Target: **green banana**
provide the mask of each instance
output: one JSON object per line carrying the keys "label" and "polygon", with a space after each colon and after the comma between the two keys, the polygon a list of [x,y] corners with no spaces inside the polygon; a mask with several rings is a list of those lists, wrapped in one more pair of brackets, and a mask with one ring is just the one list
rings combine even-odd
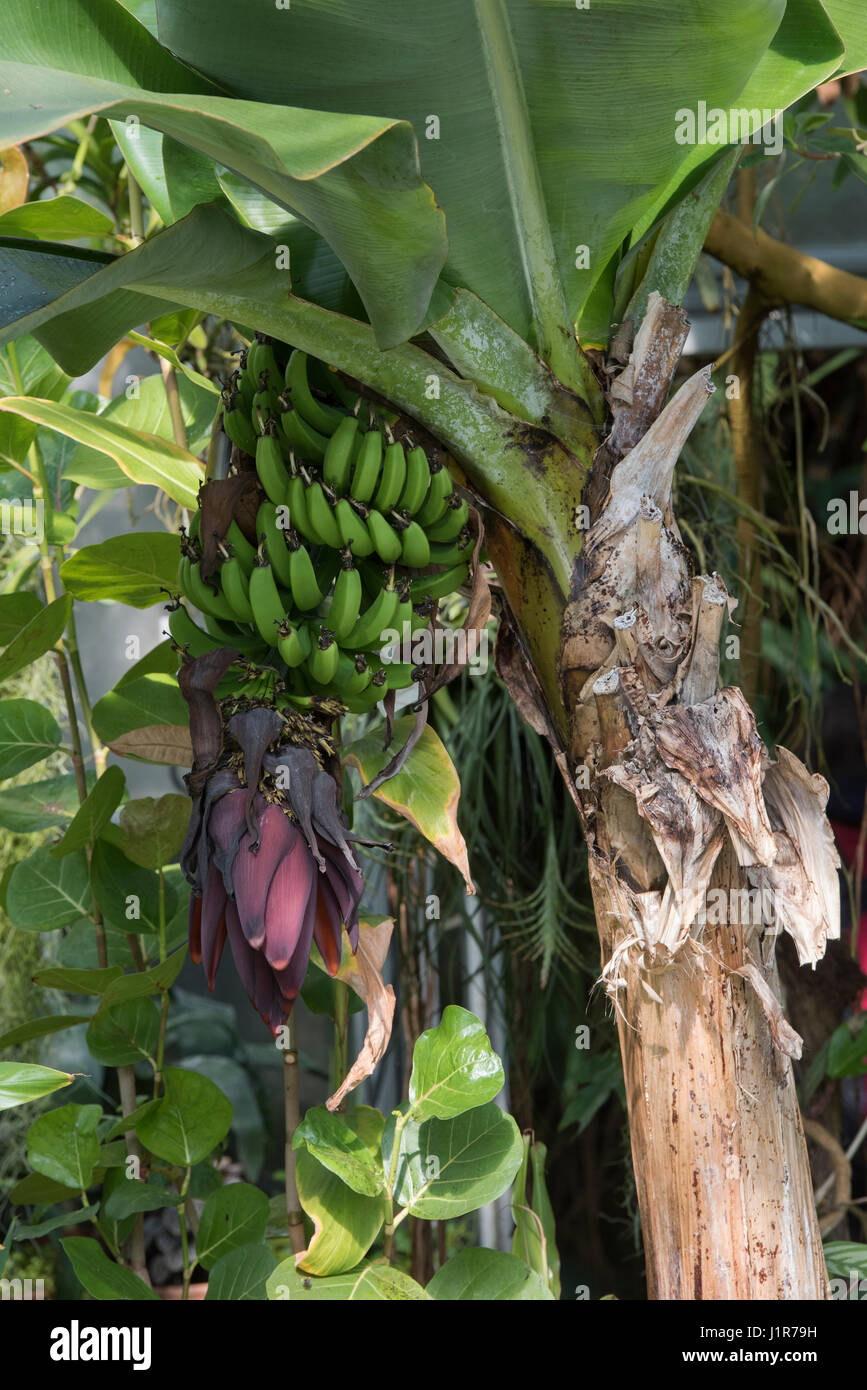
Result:
{"label": "green banana", "polygon": [[170,608],[167,623],[170,634],[177,646],[186,651],[193,657],[198,657],[220,646],[220,642],[195,624],[184,606],[178,602],[176,607]]}
{"label": "green banana", "polygon": [[267,385],[268,374],[264,372],[260,375],[258,388],[254,393],[251,406],[251,419],[255,430],[260,434],[265,433],[270,421],[278,418],[281,411],[281,405],[277,393]]}
{"label": "green banana", "polygon": [[446,498],[452,490],[451,476],[446,468],[433,462],[430,466],[430,486],[426,500],[415,516],[419,524],[425,529],[439,521],[446,511]]}
{"label": "green banana", "polygon": [[234,646],[244,655],[250,657],[265,655],[267,651],[259,636],[249,630],[240,632],[234,620],[230,623],[223,622],[206,613],[203,617],[205,627],[210,635],[222,646]]}
{"label": "green banana", "polygon": [[193,604],[203,613],[209,613],[218,618],[233,620],[235,615],[225,596],[220,592],[215,592],[202,578],[198,563],[191,563],[186,573],[186,585],[184,592]]}
{"label": "green banana", "polygon": [[424,575],[412,581],[411,590],[415,602],[419,602],[424,598],[439,599],[456,591],[465,581],[469,573],[469,563],[465,561],[437,575]]}
{"label": "green banana", "polygon": [[417,682],[418,678],[413,673],[419,668],[412,663],[401,663],[387,662],[385,666],[386,676],[386,689],[391,690],[404,689]]}
{"label": "green banana", "polygon": [[430,545],[427,535],[418,522],[413,519],[403,518],[399,535],[401,543],[400,562],[410,568],[423,568],[430,563]]}
{"label": "green banana", "polygon": [[256,565],[251,574],[249,582],[249,599],[255,624],[264,641],[273,647],[277,641],[276,627],[286,618],[284,605],[281,599],[270,563],[264,562]]}
{"label": "green banana", "polygon": [[286,533],[279,524],[278,510],[270,501],[265,501],[259,507],[256,520],[257,535],[264,540],[265,552],[278,582],[285,587],[291,587],[291,570],[286,540]]}
{"label": "green banana", "polygon": [[309,552],[303,544],[296,530],[290,529],[286,534],[286,545],[288,549],[290,576],[290,586],[295,605],[301,612],[308,612],[318,607],[322,603],[325,596],[319,586],[315,569]]}
{"label": "green banana", "polygon": [[400,441],[392,441],[386,447],[381,476],[373,501],[375,507],[383,513],[388,512],[396,503],[402,492],[406,480],[407,466],[403,445]]}
{"label": "green banana", "polygon": [[339,494],[343,495],[348,489],[351,475],[355,444],[358,432],[358,420],[353,416],[344,416],[332,434],[325,451],[322,471],[324,481]]}
{"label": "green banana", "polygon": [[289,518],[289,524],[308,540],[317,545],[324,545],[323,537],[311,524],[307,505],[305,475],[296,472],[290,476],[287,491],[287,498]]}
{"label": "green banana", "polygon": [[277,648],[281,657],[291,669],[301,665],[311,653],[312,643],[309,628],[306,623],[295,623],[285,616],[277,630]]}
{"label": "green banana", "polygon": [[467,527],[465,528],[453,542],[434,543],[430,545],[430,559],[431,563],[442,565],[453,565],[462,559],[469,559],[472,551],[473,538]]}
{"label": "green banana", "polygon": [[311,651],[306,664],[312,679],[321,685],[328,686],[336,674],[341,653],[339,644],[335,640],[333,632],[321,626],[313,642]]}
{"label": "green banana", "polygon": [[386,673],[384,669],[380,669],[373,676],[367,687],[359,694],[342,694],[341,698],[347,710],[353,713],[365,713],[373,709],[386,693]]}
{"label": "green banana", "polygon": [[329,440],[307,423],[297,410],[290,408],[279,415],[280,428],[291,449],[299,454],[302,459],[315,464],[322,463]]}
{"label": "green banana", "polygon": [[377,552],[382,560],[391,565],[401,557],[402,545],[400,537],[395,529],[377,509],[371,509],[367,521],[369,531]]}
{"label": "green banana", "polygon": [[280,444],[275,434],[270,431],[259,436],[255,450],[256,471],[265,493],[272,503],[279,505],[287,503],[289,478],[286,469]]}
{"label": "green banana", "polygon": [[469,510],[467,502],[453,491],[447,499],[447,508],[443,517],[435,523],[427,527],[427,534],[430,542],[442,542],[454,539],[467,524],[469,520]]}
{"label": "green banana", "polygon": [[372,429],[363,434],[360,451],[352,475],[350,494],[355,500],[366,503],[370,501],[376,488],[382,462],[383,444],[383,434],[377,429]]}
{"label": "green banana", "polygon": [[339,498],[335,506],[335,517],[343,545],[349,547],[355,557],[366,557],[374,552],[374,544],[368,526],[359,509],[353,506],[348,498]]}
{"label": "green banana", "polygon": [[391,627],[400,602],[400,596],[392,575],[361,615],[342,644],[350,649],[369,648],[377,641],[384,630]]}
{"label": "green banana", "polygon": [[306,490],[305,497],[310,524],[321,537],[321,541],[335,549],[342,549],[344,544],[336,521],[334,512],[321,484],[318,480],[311,483]]}
{"label": "green banana", "polygon": [[313,396],[308,379],[308,355],[296,348],[290,355],[285,374],[285,385],[288,390],[293,405],[310,426],[325,435],[332,435],[345,417],[344,412],[336,408],[322,404]]}
{"label": "green banana", "polygon": [[245,410],[234,407],[223,413],[223,427],[231,442],[238,446],[242,451],[251,456],[255,456],[257,444],[257,436],[250,422],[249,416]]}
{"label": "green banana", "polygon": [[256,549],[247,539],[236,522],[232,519],[225,538],[233,554],[239,561],[245,573],[249,574],[255,562],[256,556]]}
{"label": "green banana", "polygon": [[247,577],[239,559],[233,556],[223,562],[220,572],[222,590],[237,621],[248,623],[253,622],[253,613],[249,598]]}
{"label": "green banana", "polygon": [[246,371],[251,375],[254,382],[258,383],[263,372],[267,373],[270,386],[276,390],[281,377],[281,373],[269,338],[265,335],[257,332],[247,351],[245,366]]}
{"label": "green banana", "polygon": [[336,580],[334,590],[328,610],[327,621],[338,642],[342,641],[353,629],[359,617],[362,594],[362,583],[359,571],[353,566],[350,548],[348,546],[341,559],[341,568]]}
{"label": "green banana", "polygon": [[429,464],[423,448],[417,446],[412,448],[406,458],[406,480],[397,502],[397,508],[413,516],[419,511],[427,496],[431,479]]}

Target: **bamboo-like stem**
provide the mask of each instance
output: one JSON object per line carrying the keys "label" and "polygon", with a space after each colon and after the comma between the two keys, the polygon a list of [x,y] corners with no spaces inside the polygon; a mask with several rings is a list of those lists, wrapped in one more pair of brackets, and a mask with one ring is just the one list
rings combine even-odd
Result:
{"label": "bamboo-like stem", "polygon": [[306,1244],[303,1226],[303,1216],[298,1196],[296,1177],[296,1160],[292,1144],[300,1119],[299,1082],[296,1023],[293,1011],[286,1025],[288,1046],[284,1052],[284,1094],[285,1140],[284,1160],[285,1174],[285,1193],[288,1229],[291,1246],[296,1254],[303,1250]]}
{"label": "bamboo-like stem", "polygon": [[[349,986],[341,980],[335,980],[332,1074],[332,1091],[337,1090],[346,1076],[348,1068],[347,1054],[348,1050],[349,1002]],[[346,1109],[346,1097],[344,1097],[337,1110],[342,1111]]]}
{"label": "bamboo-like stem", "polygon": [[[129,1240],[129,1268],[150,1287],[150,1278],[147,1270],[143,1219],[143,1213],[138,1212]],[[131,1065],[117,1067],[118,1081],[122,1113],[126,1117],[135,1111],[137,1104],[136,1087],[134,1070]],[[143,1157],[143,1150],[135,1130],[132,1128],[124,1133],[128,1156],[137,1158],[140,1165]]]}
{"label": "bamboo-like stem", "polygon": [[174,442],[183,449],[187,449],[188,445],[186,429],[183,416],[176,371],[168,361],[160,356],[159,364],[170,414]]}

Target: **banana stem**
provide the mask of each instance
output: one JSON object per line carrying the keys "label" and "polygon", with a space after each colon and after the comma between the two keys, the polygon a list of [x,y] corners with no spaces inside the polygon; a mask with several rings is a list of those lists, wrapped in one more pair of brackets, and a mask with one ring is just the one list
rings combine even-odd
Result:
{"label": "banana stem", "polygon": [[[347,1073],[348,1029],[349,1023],[349,986],[341,980],[335,980],[334,1019],[334,1043],[332,1063],[332,1089],[337,1090]],[[341,1111],[345,1109],[346,1099],[344,1099],[339,1107]]]}
{"label": "banana stem", "polygon": [[289,1237],[294,1254],[305,1248],[303,1217],[297,1191],[295,1154],[292,1146],[295,1132],[300,1120],[299,1085],[299,1074],[295,1017],[293,1012],[287,1023],[288,1045],[284,1053],[284,1093],[285,1139],[284,1165],[285,1169],[285,1194]]}

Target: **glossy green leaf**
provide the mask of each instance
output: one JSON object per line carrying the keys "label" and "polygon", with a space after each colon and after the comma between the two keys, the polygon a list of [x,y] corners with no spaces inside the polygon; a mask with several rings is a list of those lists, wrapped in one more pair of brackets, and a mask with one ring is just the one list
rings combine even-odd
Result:
{"label": "glossy green leaf", "polygon": [[308,1110],[295,1133],[293,1148],[298,1149],[303,1145],[311,1155],[355,1192],[368,1196],[374,1196],[383,1192],[384,1186],[381,1162],[341,1116],[330,1113],[323,1105]]}
{"label": "glossy green leaf", "polygon": [[107,1066],[123,1066],[154,1058],[157,1050],[160,1025],[160,1012],[150,998],[142,997],[100,1007],[88,1026],[86,1038],[88,1050],[95,1060]]}
{"label": "glossy green leaf", "polygon": [[295,1302],[318,1301],[425,1301],[430,1297],[425,1290],[408,1275],[385,1264],[366,1262],[347,1272],[327,1277],[307,1277],[295,1269],[293,1258],[279,1264],[267,1281],[268,1297],[273,1300]]}
{"label": "glossy green leaf", "polygon": [[484,1026],[476,1016],[459,1006],[449,1005],[444,1011],[439,1025],[422,1033],[415,1043],[409,1090],[410,1110],[414,1119],[420,1121],[432,1118],[448,1119],[493,1099],[503,1087],[505,1077],[501,1061],[492,1048]]}
{"label": "glossy green leaf", "polygon": [[14,699],[0,702],[0,779],[10,778],[45,758],[60,745],[61,733],[56,720],[49,710],[37,702],[29,699]]}
{"label": "glossy green leaf", "polygon": [[114,1183],[111,1191],[103,1205],[104,1214],[113,1221],[123,1221],[132,1213],[161,1210],[178,1206],[183,1200],[180,1194],[141,1180],[124,1176]]}
{"label": "glossy green leaf", "polygon": [[185,1167],[202,1160],[226,1137],[232,1121],[232,1106],[216,1086],[205,1077],[174,1067],[166,1069],[166,1095],[136,1123],[136,1132],[146,1148],[159,1157]]}
{"label": "glossy green leaf", "polygon": [[56,1015],[32,1020],[0,1035],[0,1048],[9,1048],[34,1039],[50,1035],[90,1021],[90,1015],[68,1014],[70,1015]]}
{"label": "glossy green leaf", "polygon": [[61,1240],[61,1246],[69,1258],[77,1277],[85,1289],[94,1299],[102,1301],[124,1300],[139,1301],[159,1301],[159,1296],[135,1274],[110,1259],[97,1240],[81,1237],[70,1237]]}
{"label": "glossy green leaf", "polygon": [[463,1249],[450,1258],[435,1274],[427,1286],[428,1297],[437,1301],[552,1301],[555,1297],[534,1271],[513,1254],[486,1248]]}
{"label": "glossy green leaf", "polygon": [[20,1240],[29,1239],[38,1239],[54,1230],[71,1226],[94,1220],[99,1212],[100,1206],[98,1202],[72,1212],[63,1212],[34,1224],[21,1224],[16,1229],[16,1239]]}
{"label": "glossy green leaf", "polygon": [[116,229],[112,219],[83,200],[67,195],[27,203],[0,216],[0,236],[42,239],[51,241],[74,240],[79,238],[113,236]]}
{"label": "glossy green leaf", "polygon": [[70,773],[32,783],[20,783],[14,787],[0,788],[0,826],[13,832],[29,833],[61,825],[71,820],[79,806],[77,786],[74,774]]}
{"label": "glossy green leaf", "polygon": [[143,1103],[128,1115],[122,1116],[112,1123],[103,1133],[102,1137],[105,1143],[116,1140],[135,1128],[138,1121],[144,1114],[154,1108],[158,1101],[150,1100]]}
{"label": "glossy green leaf", "polygon": [[[514,1120],[490,1101],[450,1120],[409,1121],[402,1132],[395,1195],[400,1207],[408,1207],[411,1214],[428,1219],[446,1219],[465,1214],[496,1199],[509,1187],[519,1168],[523,1151],[521,1137]],[[394,1132],[394,1118],[387,1123],[383,1143],[384,1163],[389,1165]]]}
{"label": "glossy green leaf", "polygon": [[168,793],[158,798],[147,797],[134,799],[125,803],[120,813],[119,824],[124,837],[120,844],[127,857],[143,867],[156,869],[175,861],[184,841],[190,817],[191,805],[189,797],[175,793]]}
{"label": "glossy green leaf", "polygon": [[163,993],[171,987],[181,970],[185,961],[187,948],[184,944],[161,962],[144,971],[139,971],[121,976],[110,982],[104,991],[100,1011],[106,1010],[118,1003],[140,999],[146,996]]}
{"label": "glossy green leaf", "polygon": [[[91,882],[94,899],[106,923],[122,931],[159,932],[159,882],[156,874],[135,864],[114,844],[102,839],[96,845],[91,862]],[[172,886],[166,882],[164,889],[166,919],[169,920],[177,909],[177,894]]]}
{"label": "glossy green leaf", "polygon": [[13,1062],[0,1062],[0,1110],[8,1109],[40,1098],[70,1084],[75,1078],[70,1074],[34,1064]]}
{"label": "glossy green leaf", "polygon": [[94,726],[100,738],[109,745],[130,731],[153,726],[187,725],[189,716],[188,707],[182,697],[174,674],[155,672],[146,675],[108,692],[93,707]]}
{"label": "glossy green leaf", "polygon": [[[65,124],[70,117],[91,109],[115,118],[129,115],[237,172],[316,227],[328,239],[355,280],[384,348],[404,339],[418,328],[447,251],[442,214],[419,173],[417,144],[410,125],[390,119],[312,111],[267,105],[259,91],[249,102],[202,94],[203,84],[152,43],[141,45],[130,33],[131,21],[117,5],[95,17],[85,0],[48,0],[49,12],[35,22],[26,4],[16,8],[13,42],[7,43],[0,78],[7,94],[0,123],[0,144],[17,144]],[[120,54],[134,47],[135,62],[122,61]]]}
{"label": "glossy green leaf", "polygon": [[277,1263],[276,1258],[264,1244],[247,1244],[230,1251],[218,1259],[211,1270],[205,1301],[264,1301],[267,1297],[267,1282]]}
{"label": "glossy green leaf", "polygon": [[90,791],[59,842],[52,849],[52,854],[58,859],[76,850],[94,845],[123,798],[126,783],[124,774],[120,768],[112,766],[107,768]]}
{"label": "glossy green leaf", "polygon": [[51,429],[110,458],[130,481],[160,488],[173,500],[186,507],[195,507],[198,490],[203,480],[202,466],[194,456],[171,440],[130,428],[103,414],[96,416],[56,402],[37,400],[27,397],[0,398],[0,411],[19,415],[35,424]]}
{"label": "glossy green leaf", "polygon": [[[60,399],[69,385],[69,378],[35,338],[23,335],[0,351],[0,395],[9,396],[28,394],[43,398]],[[36,435],[36,426],[20,417],[0,415],[0,459],[10,462],[23,463]],[[4,602],[13,598],[21,599],[22,610],[36,599],[35,595],[24,593],[16,596],[4,596]],[[11,297],[8,278],[4,285],[4,298]],[[7,254],[0,250],[0,261]],[[38,261],[45,263],[44,256]]]}
{"label": "glossy green leaf", "polygon": [[[459,776],[445,747],[433,728],[427,725],[400,772],[383,784],[374,795],[408,820],[462,873],[470,891],[474,891],[470,876],[466,844],[457,823],[457,811],[460,793]],[[393,749],[383,752],[381,733],[373,733],[346,745],[342,758],[346,765],[357,768],[365,785],[379,773],[392,755]],[[406,741],[414,723],[412,715],[395,720],[393,748],[398,748]]]}
{"label": "glossy green leaf", "polygon": [[74,597],[85,600],[112,600],[137,608],[151,607],[165,598],[165,590],[176,591],[179,553],[177,538],[160,531],[138,531],[81,548],[61,566],[61,578],[66,588]]}
{"label": "glossy green leaf", "polygon": [[196,1239],[196,1254],[198,1262],[210,1271],[220,1258],[240,1246],[261,1243],[264,1239],[269,1209],[268,1198],[261,1190],[249,1183],[232,1183],[219,1188],[208,1197],[201,1212]]}
{"label": "glossy green leaf", "polygon": [[[125,429],[133,430],[152,437],[174,442],[173,429],[165,387],[161,375],[157,373],[138,380],[132,395],[122,394],[111,401],[96,419],[100,422],[111,422]],[[178,391],[187,437],[188,452],[194,457],[205,447],[218,405],[218,399],[199,376],[195,381],[185,372],[177,376]],[[129,486],[129,476],[103,451],[82,445],[75,449],[62,471],[65,478],[96,488]],[[189,474],[193,484],[202,481],[201,469],[197,469],[195,476]]]}
{"label": "glossy green leaf", "polygon": [[13,640],[42,610],[43,606],[36,594],[28,590],[0,595],[0,645],[5,646]]}
{"label": "glossy green leaf", "polygon": [[348,1187],[341,1179],[315,1159],[304,1147],[296,1151],[296,1181],[301,1206],[314,1223],[314,1233],[299,1263],[299,1268],[311,1275],[325,1276],[354,1268],[367,1252],[378,1234],[384,1220],[385,1206],[382,1196],[364,1196]]}
{"label": "glossy green leaf", "polygon": [[49,1205],[68,1200],[74,1200],[81,1196],[75,1190],[37,1173],[30,1173],[14,1185],[9,1195],[11,1202],[15,1205]]}
{"label": "glossy green leaf", "polygon": [[69,617],[72,601],[69,595],[63,595],[40,610],[12,641],[0,657],[0,682],[7,680],[54,647],[62,635]]}
{"label": "glossy green leaf", "polygon": [[100,1150],[97,1128],[101,1115],[101,1107],[97,1105],[81,1105],[69,1103],[39,1116],[31,1125],[27,1134],[27,1156],[30,1166],[43,1175],[80,1191],[90,1186]]}
{"label": "glossy green leaf", "polygon": [[30,931],[46,931],[67,925],[89,914],[91,905],[88,864],[85,853],[80,850],[70,853],[59,861],[54,857],[50,846],[43,846],[14,867],[7,890],[6,909],[11,921],[20,929]]}
{"label": "glossy green leaf", "polygon": [[96,996],[103,994],[111,983],[122,976],[123,972],[118,965],[99,969],[79,969],[67,967],[51,967],[38,971],[34,976],[34,982],[44,988],[65,990],[73,994]]}

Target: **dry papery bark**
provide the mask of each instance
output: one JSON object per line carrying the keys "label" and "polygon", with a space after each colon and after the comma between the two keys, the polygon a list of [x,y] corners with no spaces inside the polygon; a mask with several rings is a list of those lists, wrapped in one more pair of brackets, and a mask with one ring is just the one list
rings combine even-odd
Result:
{"label": "dry papery bark", "polygon": [[719,645],[736,603],[719,574],[696,575],[671,510],[672,476],[679,453],[714,388],[707,369],[694,374],[663,407],[688,326],[682,312],[654,295],[627,362],[611,371],[612,430],[597,456],[589,496],[594,499],[577,594],[565,612],[560,670],[571,730],[571,747],[559,752],[568,765],[588,844],[590,877],[602,949],[602,980],[616,1012],[625,1071],[634,1163],[646,1250],[649,1296],[658,1299],[824,1299],[828,1288],[805,1142],[791,1068],[802,1041],[785,1020],[774,962],[774,933],[790,932],[802,965],[814,966],[839,930],[838,859],[825,813],[828,785],[783,747],[771,759],[740,689],[719,686]]}

